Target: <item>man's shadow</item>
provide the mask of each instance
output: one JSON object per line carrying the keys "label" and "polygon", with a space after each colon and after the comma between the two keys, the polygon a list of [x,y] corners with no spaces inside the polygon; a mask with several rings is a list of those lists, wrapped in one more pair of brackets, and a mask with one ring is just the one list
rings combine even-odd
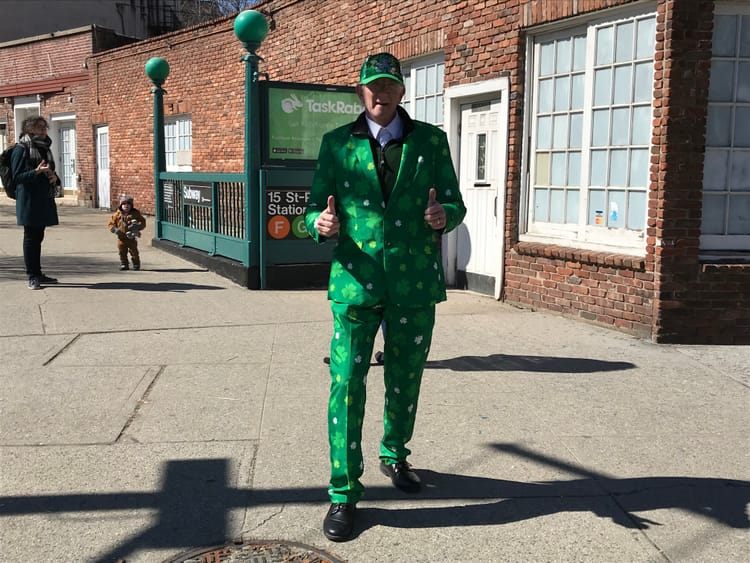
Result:
{"label": "man's shadow", "polygon": [[415,508],[375,508],[363,506],[357,510],[356,534],[378,525],[400,528],[427,528],[500,525],[563,512],[590,512],[626,528],[643,530],[661,524],[635,513],[663,509],[679,509],[696,514],[731,528],[748,529],[750,524],[746,508],[750,500],[750,482],[730,479],[686,477],[652,477],[616,478],[597,473],[542,455],[512,444],[492,444],[493,449],[519,456],[579,474],[581,478],[543,482],[523,482],[443,473],[427,470],[418,470],[424,488],[418,496],[406,496],[392,489],[375,497],[368,491],[368,498],[375,500],[459,500],[480,501],[464,505]]}

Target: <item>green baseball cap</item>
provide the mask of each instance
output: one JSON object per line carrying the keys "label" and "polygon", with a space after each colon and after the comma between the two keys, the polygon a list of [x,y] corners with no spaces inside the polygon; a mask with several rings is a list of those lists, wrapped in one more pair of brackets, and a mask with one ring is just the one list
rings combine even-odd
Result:
{"label": "green baseball cap", "polygon": [[388,78],[397,82],[403,85],[403,78],[400,63],[397,58],[389,53],[380,53],[368,56],[362,66],[360,74],[360,84],[367,84],[379,78]]}

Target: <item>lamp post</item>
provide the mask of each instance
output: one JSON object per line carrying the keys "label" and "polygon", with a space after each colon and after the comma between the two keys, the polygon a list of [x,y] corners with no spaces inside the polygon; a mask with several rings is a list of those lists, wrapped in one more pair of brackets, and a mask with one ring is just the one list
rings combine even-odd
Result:
{"label": "lamp post", "polygon": [[166,169],[165,157],[164,134],[163,90],[162,85],[169,74],[169,65],[165,59],[158,57],[152,57],[145,63],[145,72],[153,84],[151,91],[154,95],[153,128],[154,140],[153,144],[154,152],[154,185],[155,207],[155,239],[162,239],[162,192],[160,180],[160,173]]}
{"label": "lamp post", "polygon": [[233,27],[236,37],[241,41],[247,52],[241,59],[245,63],[245,109],[244,152],[245,184],[245,231],[251,243],[252,256],[250,262],[258,265],[260,289],[265,289],[265,273],[263,251],[263,222],[261,216],[264,206],[263,195],[260,188],[260,146],[258,82],[259,78],[258,65],[262,59],[256,52],[268,32],[269,27],[265,16],[255,10],[245,10],[235,18]]}

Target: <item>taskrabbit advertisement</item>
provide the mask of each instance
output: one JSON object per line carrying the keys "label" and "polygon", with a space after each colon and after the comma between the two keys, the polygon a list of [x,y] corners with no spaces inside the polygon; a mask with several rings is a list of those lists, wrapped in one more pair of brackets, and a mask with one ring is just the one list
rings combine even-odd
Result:
{"label": "taskrabbit advertisement", "polygon": [[316,160],[323,133],[354,120],[364,109],[355,92],[338,90],[318,84],[317,89],[297,88],[277,84],[269,83],[268,90],[268,136],[266,140],[268,148],[267,157],[272,160]]}

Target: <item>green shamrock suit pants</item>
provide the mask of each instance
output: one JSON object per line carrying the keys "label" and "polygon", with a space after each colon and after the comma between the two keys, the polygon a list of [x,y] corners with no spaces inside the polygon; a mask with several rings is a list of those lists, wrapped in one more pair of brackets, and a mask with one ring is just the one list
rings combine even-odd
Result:
{"label": "green shamrock suit pants", "polygon": [[422,374],[430,346],[435,315],[435,306],[411,307],[390,305],[382,307],[363,307],[332,301],[334,325],[330,356],[331,387],[328,409],[328,419],[331,465],[331,477],[328,491],[332,503],[357,503],[362,496],[364,489],[360,481],[364,468],[361,440],[366,394],[366,380],[375,337],[383,319],[387,326],[384,350],[385,403],[383,416],[384,430],[379,453],[380,459],[387,463],[404,462],[411,451],[405,447],[413,433]]}

